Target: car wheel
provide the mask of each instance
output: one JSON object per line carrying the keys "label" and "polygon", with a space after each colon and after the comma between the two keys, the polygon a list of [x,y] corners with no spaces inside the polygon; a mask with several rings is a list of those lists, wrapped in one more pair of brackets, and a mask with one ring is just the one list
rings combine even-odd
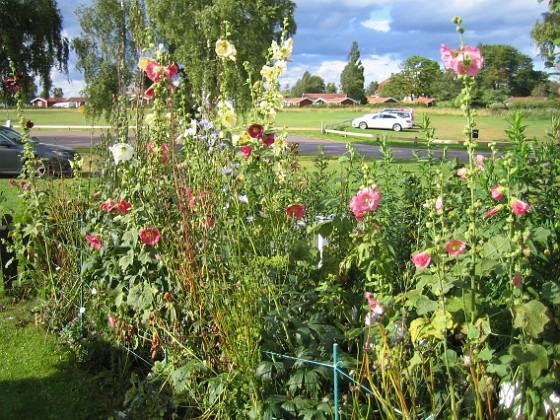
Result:
{"label": "car wheel", "polygon": [[35,166],[35,175],[37,178],[41,178],[49,174],[49,170],[48,165],[46,162],[38,161],[36,161]]}
{"label": "car wheel", "polygon": [[359,128],[362,129],[366,129],[368,128],[367,123],[362,121],[362,122],[359,123]]}
{"label": "car wheel", "polygon": [[394,124],[392,128],[394,131],[399,132],[403,129],[402,128],[400,124]]}

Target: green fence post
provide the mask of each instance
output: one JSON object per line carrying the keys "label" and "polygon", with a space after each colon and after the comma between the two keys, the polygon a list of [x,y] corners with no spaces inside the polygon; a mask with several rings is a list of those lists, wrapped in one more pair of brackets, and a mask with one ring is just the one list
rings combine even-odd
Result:
{"label": "green fence post", "polygon": [[333,364],[334,370],[333,368],[334,382],[334,416],[335,420],[339,420],[339,401],[338,378],[338,344],[334,342],[333,347]]}

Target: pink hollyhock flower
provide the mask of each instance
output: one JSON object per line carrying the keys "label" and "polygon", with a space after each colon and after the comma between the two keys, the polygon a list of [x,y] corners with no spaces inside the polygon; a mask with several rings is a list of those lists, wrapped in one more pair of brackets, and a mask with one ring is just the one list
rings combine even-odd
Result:
{"label": "pink hollyhock flower", "polygon": [[412,257],[411,260],[417,268],[427,268],[431,261],[431,258],[428,252],[424,251]]}
{"label": "pink hollyhock flower", "polygon": [[250,136],[251,137],[260,139],[263,135],[264,131],[264,127],[262,125],[256,124],[252,124],[252,125],[248,127],[247,131]]}
{"label": "pink hollyhock flower", "polygon": [[438,197],[435,202],[435,208],[437,212],[441,211],[443,207],[443,199],[442,197]]}
{"label": "pink hollyhock flower", "polygon": [[109,213],[113,213],[117,208],[114,201],[110,199],[100,205],[100,210],[102,211],[106,211]]}
{"label": "pink hollyhock flower", "polygon": [[100,238],[99,239],[98,235],[92,234],[94,235],[86,235],[86,237],[85,237],[88,243],[93,247],[99,250],[100,248],[101,250],[102,244]]}
{"label": "pink hollyhock flower", "polygon": [[116,319],[110,314],[108,314],[108,319],[109,325],[112,327],[110,328],[114,328],[116,324]]}
{"label": "pink hollyhock flower", "polygon": [[303,218],[304,214],[304,206],[300,204],[295,204],[288,206],[286,210],[286,214],[291,217],[300,220]]}
{"label": "pink hollyhock flower", "polygon": [[356,196],[353,197],[350,202],[350,208],[353,213],[358,221],[363,219],[365,212],[375,211],[377,209],[380,199],[382,195],[381,191],[377,184],[374,184],[369,187],[367,187],[359,191]]}
{"label": "pink hollyhock flower", "polygon": [[515,199],[512,204],[512,211],[517,215],[525,215],[528,210],[530,209],[530,205],[527,203],[517,199]]}
{"label": "pink hollyhock flower", "polygon": [[188,204],[191,209],[194,207],[195,203],[195,198],[190,188],[185,188],[185,193],[189,199],[189,200]]}
{"label": "pink hollyhock flower", "polygon": [[522,279],[520,274],[518,273],[516,273],[513,278],[512,281],[512,282],[515,287],[519,287]]}
{"label": "pink hollyhock flower", "polygon": [[158,150],[161,150],[162,162],[163,164],[167,163],[168,159],[168,147],[166,144],[162,144],[159,148],[153,141],[150,141],[147,146],[147,150],[149,151],[149,156],[147,157],[150,157],[155,154],[160,154]]}
{"label": "pink hollyhock flower", "polygon": [[273,133],[267,133],[261,140],[262,142],[265,146],[270,147],[275,141],[275,137]]}
{"label": "pink hollyhock flower", "polygon": [[164,68],[163,72],[165,76],[169,79],[172,79],[178,72],[178,68],[175,62],[174,62],[169,66]]}
{"label": "pink hollyhock flower", "polygon": [[493,200],[500,201],[503,197],[502,190],[503,190],[502,186],[500,184],[496,184],[495,186],[491,188],[490,193]]}
{"label": "pink hollyhock flower", "polygon": [[146,96],[148,98],[153,98],[155,95],[155,93],[153,85],[152,85],[144,92],[144,96]]}
{"label": "pink hollyhock flower", "polygon": [[377,315],[382,315],[384,312],[384,308],[382,304],[374,298],[374,295],[370,292],[365,291],[364,296],[367,301],[373,313]]}
{"label": "pink hollyhock flower", "polygon": [[493,216],[493,215],[499,211],[499,207],[496,206],[491,209],[485,214],[485,218],[489,218]]}
{"label": "pink hollyhock flower", "polygon": [[484,60],[478,48],[473,48],[469,46],[464,47],[464,49],[452,50],[443,43],[440,49],[441,53],[441,58],[444,63],[445,68],[453,70],[456,74],[465,74],[471,77],[476,76],[483,66]]}
{"label": "pink hollyhock flower", "polygon": [[251,157],[252,149],[250,146],[246,145],[242,147],[241,148],[241,153],[247,158]]}
{"label": "pink hollyhock flower", "polygon": [[167,67],[161,65],[152,59],[146,65],[145,70],[148,78],[154,82],[159,82],[161,79],[162,74],[169,79],[171,79],[178,73],[178,66],[174,63]]}
{"label": "pink hollyhock flower", "polygon": [[160,234],[158,230],[157,229],[152,227],[148,227],[148,228],[140,230],[139,232],[139,236],[142,242],[146,245],[155,245],[159,242],[160,238]]}
{"label": "pink hollyhock flower", "polygon": [[477,165],[481,171],[483,171],[485,170],[484,165],[484,156],[482,155],[477,155],[476,157],[476,161]]}
{"label": "pink hollyhock flower", "polygon": [[462,167],[457,170],[457,175],[460,179],[464,180],[467,180],[466,173],[467,169],[466,167]]}
{"label": "pink hollyhock flower", "polygon": [[16,186],[16,184],[14,180],[12,179],[11,179],[8,181],[9,185],[10,185],[14,187]]}
{"label": "pink hollyhock flower", "polygon": [[121,198],[120,198],[117,205],[118,210],[123,214],[126,214],[131,207],[131,204],[125,200]]}
{"label": "pink hollyhock flower", "polygon": [[466,245],[463,241],[459,240],[452,240],[446,245],[446,249],[450,256],[455,256],[459,254],[463,254],[464,251],[466,247]]}

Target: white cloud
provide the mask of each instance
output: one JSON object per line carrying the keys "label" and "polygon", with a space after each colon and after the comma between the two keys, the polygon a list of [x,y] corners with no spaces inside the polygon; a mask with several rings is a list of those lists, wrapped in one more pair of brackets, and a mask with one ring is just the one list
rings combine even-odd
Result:
{"label": "white cloud", "polygon": [[362,20],[361,25],[369,29],[372,29],[376,31],[385,32],[389,32],[391,28],[390,25],[391,21],[389,20],[369,20],[367,21],[363,21]]}

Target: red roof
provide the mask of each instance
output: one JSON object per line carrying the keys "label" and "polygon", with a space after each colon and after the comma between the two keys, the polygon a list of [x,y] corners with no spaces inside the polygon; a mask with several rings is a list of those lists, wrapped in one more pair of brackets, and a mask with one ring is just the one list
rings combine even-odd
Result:
{"label": "red roof", "polygon": [[368,97],[367,99],[369,104],[388,103],[395,103],[400,102],[394,98],[390,97]]}
{"label": "red roof", "polygon": [[347,98],[347,97],[346,93],[304,93],[303,96],[304,97],[312,99],[324,99],[322,100],[328,101],[332,99],[342,98],[343,99]]}

